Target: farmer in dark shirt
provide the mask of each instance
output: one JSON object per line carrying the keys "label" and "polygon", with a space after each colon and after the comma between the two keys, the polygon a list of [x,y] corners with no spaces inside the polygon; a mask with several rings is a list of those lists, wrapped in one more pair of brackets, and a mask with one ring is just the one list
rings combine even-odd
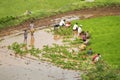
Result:
{"label": "farmer in dark shirt", "polygon": [[24,43],[27,44],[27,37],[28,33],[27,30],[24,30]]}

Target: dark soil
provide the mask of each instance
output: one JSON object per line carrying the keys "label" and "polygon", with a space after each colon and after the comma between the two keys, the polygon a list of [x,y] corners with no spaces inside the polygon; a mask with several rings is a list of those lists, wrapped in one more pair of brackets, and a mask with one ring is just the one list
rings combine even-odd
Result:
{"label": "dark soil", "polygon": [[[109,7],[106,7],[92,8],[79,10],[71,11],[70,12],[62,13],[52,16],[40,19],[34,20],[35,27],[48,26],[53,25],[51,24],[55,24],[55,21],[54,20],[58,18],[61,18],[65,16],[71,16],[75,15],[76,16],[80,16],[80,19],[90,18],[102,16],[118,15],[120,15],[120,6],[113,6]],[[0,30],[0,37],[12,34],[18,32],[27,28],[29,28],[30,20],[27,21],[19,25],[5,29]],[[88,15],[90,15],[92,16],[84,17]]]}

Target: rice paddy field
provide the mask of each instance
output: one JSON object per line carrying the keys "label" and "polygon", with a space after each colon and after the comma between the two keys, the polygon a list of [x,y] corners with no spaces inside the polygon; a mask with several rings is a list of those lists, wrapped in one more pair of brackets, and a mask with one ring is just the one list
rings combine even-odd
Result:
{"label": "rice paddy field", "polygon": [[[75,70],[81,70],[85,71],[89,70],[88,72],[93,71],[93,74],[94,70],[91,70],[94,65],[91,65],[92,63],[91,59],[93,55],[89,56],[87,55],[86,57],[86,51],[91,47],[94,52],[94,54],[98,54],[97,53],[101,54],[102,58],[102,60],[113,66],[114,69],[117,66],[120,70],[120,49],[120,28],[120,15],[115,15],[117,16],[105,16],[92,18],[88,18],[81,20],[75,20],[71,22],[72,24],[71,28],[61,28],[54,34],[58,34],[60,37],[62,34],[63,39],[63,43],[67,42],[71,44],[61,46],[54,44],[52,48],[47,45],[41,50],[34,48],[34,47],[27,51],[21,51],[19,45],[23,45],[22,44],[18,44],[16,43],[18,47],[14,50],[18,51],[17,54],[20,54],[21,57],[25,55],[29,52],[30,54],[31,55],[36,57],[39,58],[38,54],[42,54],[42,58],[41,56],[40,58],[44,60],[49,61],[63,68]],[[28,20],[37,20],[54,15],[63,13],[76,10],[91,8],[94,8],[108,6],[113,6],[115,9],[115,6],[119,7],[120,5],[120,0],[93,0],[93,2],[87,2],[90,0],[0,0],[0,30],[4,29],[5,28],[13,27],[20,24],[25,22]],[[72,29],[74,23],[75,25],[76,21],[79,25],[82,24],[82,29],[85,31],[89,31],[89,32],[91,36],[90,41],[90,45],[88,45],[86,50],[82,52],[82,51],[75,52],[72,48],[74,47],[79,49],[79,44],[80,46],[82,40],[78,39],[72,41],[70,40],[73,36]],[[109,72],[109,67],[108,70],[106,65],[105,67],[107,68],[101,67],[101,64],[100,66],[95,68],[97,69],[98,67],[98,71],[96,70],[95,73],[99,75],[100,73],[100,78],[95,80],[102,80],[101,76],[105,76],[102,78],[105,80],[120,80],[115,76],[117,75],[120,78],[118,74],[119,74],[119,70],[114,70],[115,74],[112,74],[112,69],[111,68]],[[30,11],[32,13],[29,15],[25,15],[26,10]],[[82,79],[85,80],[93,80],[94,78],[94,74],[93,75],[92,78],[86,79]],[[16,47],[17,46],[13,44],[12,46],[8,46],[9,48]],[[68,50],[71,49],[71,52]],[[88,76],[91,77],[91,75]],[[98,77],[97,75],[96,78]],[[104,79],[107,78],[109,79]]]}
{"label": "rice paddy field", "polygon": [[105,17],[101,17],[90,19],[75,21],[73,22],[79,22],[79,24],[83,24],[83,28],[85,31],[89,31],[91,34],[92,38],[91,39],[91,43],[89,47],[88,45],[88,48],[92,48],[95,52],[96,53],[100,53],[104,59],[106,61],[110,63],[111,64],[120,66],[120,61],[119,63],[120,57],[119,58],[120,54],[120,45],[119,47],[120,43],[120,28],[119,30],[120,24],[120,16],[107,16]]}
{"label": "rice paddy field", "polygon": [[[30,0],[10,0],[12,1],[6,0],[1,0],[0,3],[0,18],[2,21],[4,17],[9,16],[19,16],[23,15],[26,10],[30,10],[32,13],[33,14],[29,17],[36,17],[49,16],[54,14],[68,11],[78,9],[84,8],[88,8],[100,6],[104,6],[114,4],[120,4],[120,0],[96,0],[93,2],[87,2],[84,0],[48,0],[34,0],[36,1]],[[120,53],[119,48],[120,35],[119,37],[120,32],[119,28],[120,24],[119,22],[120,20],[120,16],[110,16],[108,17],[101,17],[92,19],[80,20],[79,23],[83,24],[83,29],[90,31],[90,32],[92,36],[91,44],[89,47],[93,48],[93,49],[96,53],[100,53],[105,60],[112,64],[119,65],[120,65],[119,62],[120,58],[119,57]],[[22,19],[11,21],[0,23],[0,27],[1,29],[9,25],[15,25],[22,22],[23,18]],[[27,18],[25,17],[25,19],[29,19]],[[73,21],[73,23],[75,22],[77,21]]]}

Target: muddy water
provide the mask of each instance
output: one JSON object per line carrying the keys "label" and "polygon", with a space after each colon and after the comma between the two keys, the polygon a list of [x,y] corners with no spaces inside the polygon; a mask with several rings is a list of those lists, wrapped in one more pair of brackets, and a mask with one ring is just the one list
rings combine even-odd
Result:
{"label": "muddy water", "polygon": [[[51,29],[45,29],[43,30],[39,30],[35,31],[34,36],[34,46],[37,48],[41,48],[39,49],[43,48],[44,45],[52,46],[52,44],[57,44],[62,45],[62,40],[61,39],[57,40],[54,40],[54,35],[51,34],[53,33],[47,32]],[[4,39],[4,40],[0,42],[0,46],[8,46],[15,42],[22,43],[24,43],[24,37],[22,33],[21,35],[15,36],[11,36],[13,37],[8,36],[5,38]],[[27,42],[28,48],[31,48],[29,47],[31,44],[31,37],[30,33],[28,33],[28,37]]]}
{"label": "muddy water", "polygon": [[[6,46],[10,45],[14,42],[23,43],[23,34],[20,35],[16,36],[9,37],[11,36],[9,36],[5,37],[0,43],[0,80],[81,80],[80,77],[80,72],[78,71],[68,70],[64,70],[49,63],[36,60],[34,60],[26,58],[20,59],[22,58],[16,58],[12,55],[9,55],[14,53],[6,48],[8,47],[3,47]],[[54,40],[54,36],[50,33],[46,32],[46,29],[42,30],[39,30],[34,33],[35,43],[36,44],[34,44],[36,48],[41,48],[45,45],[50,45],[50,46],[54,43],[61,45],[62,45],[62,40],[58,39],[60,40]],[[27,42],[29,46],[30,44],[30,40],[31,38],[29,33],[28,35],[28,40]]]}

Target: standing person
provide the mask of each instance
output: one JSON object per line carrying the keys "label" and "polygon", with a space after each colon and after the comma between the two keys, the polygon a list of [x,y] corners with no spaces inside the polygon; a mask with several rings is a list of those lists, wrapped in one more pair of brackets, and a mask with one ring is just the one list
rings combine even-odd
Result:
{"label": "standing person", "polygon": [[35,41],[34,37],[34,33],[31,33],[31,47],[34,47],[34,41]]}
{"label": "standing person", "polygon": [[31,21],[30,26],[30,32],[34,32],[34,26],[33,21]]}
{"label": "standing person", "polygon": [[78,38],[81,33],[82,31],[82,29],[81,27],[83,26],[81,24],[78,28],[78,36],[77,34]]}
{"label": "standing person", "polygon": [[92,59],[93,63],[94,63],[98,62],[100,57],[102,56],[98,53],[99,54],[94,55]]}
{"label": "standing person", "polygon": [[31,38],[31,47],[34,47],[34,30],[35,32],[34,27],[33,21],[31,21],[30,26]]}
{"label": "standing person", "polygon": [[27,44],[27,37],[28,33],[27,30],[24,30],[24,43]]}
{"label": "standing person", "polygon": [[27,40],[28,34],[27,30],[24,30],[24,41],[25,47],[24,45],[25,49],[26,51],[27,49]]}

